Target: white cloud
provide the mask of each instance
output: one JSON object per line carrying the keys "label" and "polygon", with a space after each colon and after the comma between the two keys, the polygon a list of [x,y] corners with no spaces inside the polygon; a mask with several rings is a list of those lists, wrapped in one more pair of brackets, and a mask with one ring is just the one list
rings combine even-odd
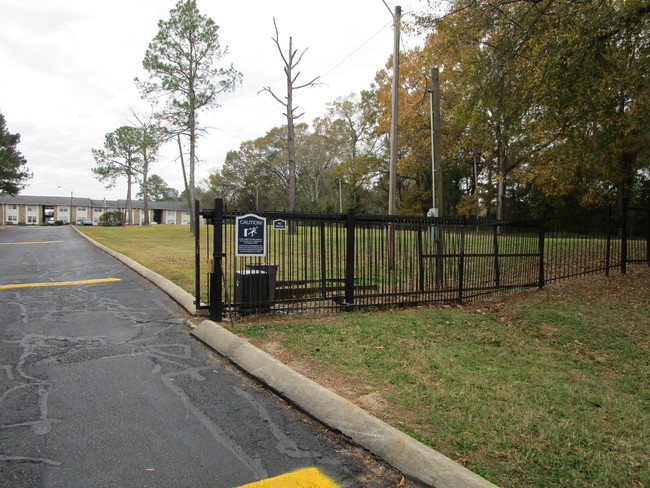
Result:
{"label": "white cloud", "polygon": [[[126,190],[120,184],[113,190],[106,190],[91,174],[94,163],[90,149],[102,147],[105,134],[129,122],[130,109],[147,109],[132,81],[135,77],[148,78],[141,65],[148,44],[156,33],[158,20],[168,18],[175,1],[150,0],[98,2],[83,0],[0,0],[0,67],[0,107],[10,131],[21,133],[21,149],[34,176],[24,194],[68,195],[71,190],[77,196],[123,198]],[[244,76],[243,86],[220,100],[220,109],[199,115],[202,123],[210,128],[209,134],[200,141],[198,178],[206,177],[212,169],[221,166],[227,152],[238,148],[241,142],[264,135],[268,129],[284,124],[283,108],[266,93],[257,93],[265,86],[271,86],[281,96],[284,92],[284,76],[278,50],[270,38],[274,36],[273,17],[277,20],[281,46],[286,50],[290,35],[298,51],[308,49],[300,65],[301,79],[305,81],[320,75],[321,86],[300,91],[297,101],[307,123],[323,115],[327,104],[335,98],[370,87],[377,71],[383,68],[392,51],[391,15],[381,0],[368,0],[317,2],[293,0],[227,2],[198,0],[199,9],[220,25],[220,42],[229,49],[224,63],[232,63]],[[172,186],[182,190],[182,175],[175,161],[177,150],[172,144],[164,152],[152,172],[159,174]],[[401,2],[404,12],[421,8],[419,0]]]}

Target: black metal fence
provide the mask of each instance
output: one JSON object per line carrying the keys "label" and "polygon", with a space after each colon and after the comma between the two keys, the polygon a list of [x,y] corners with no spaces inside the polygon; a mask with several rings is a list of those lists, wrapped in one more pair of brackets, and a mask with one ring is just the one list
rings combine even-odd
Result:
{"label": "black metal fence", "polygon": [[[606,273],[618,268],[624,274],[628,263],[650,263],[650,213],[647,209],[631,208],[621,212],[608,209],[580,215],[554,217],[525,221],[500,221],[390,216],[361,216],[351,210],[346,214],[309,214],[274,212],[258,212],[259,216],[266,218],[266,251],[263,257],[235,256],[236,227],[235,219],[246,212],[223,211],[222,201],[216,200],[214,209],[199,211],[213,228],[211,259],[213,268],[206,279],[201,272],[201,261],[207,253],[201,250],[197,224],[197,296],[209,286],[209,303],[200,307],[210,308],[212,320],[221,320],[224,313],[289,313],[303,311],[313,312],[465,301],[509,290],[544,286],[547,282],[585,274]],[[273,225],[278,221],[285,222],[286,226]]]}

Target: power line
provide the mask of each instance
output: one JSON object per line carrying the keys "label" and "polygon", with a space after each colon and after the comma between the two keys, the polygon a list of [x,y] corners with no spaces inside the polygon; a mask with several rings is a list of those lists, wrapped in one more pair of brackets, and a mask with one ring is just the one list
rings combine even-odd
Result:
{"label": "power line", "polygon": [[385,25],[370,37],[344,58],[333,67],[321,76],[321,78],[325,77],[337,68],[355,54],[362,48],[383,31],[386,27],[391,26],[393,22],[391,21]]}
{"label": "power line", "polygon": [[[384,30],[394,22],[391,21],[384,25],[356,48],[353,50],[322,75],[319,77],[322,79],[329,75],[364,47],[376,37]],[[282,110],[280,106],[274,109],[269,111],[247,124],[231,131],[225,131],[218,129],[226,135],[233,135],[246,129],[256,124],[272,114],[276,113],[280,110]],[[299,98],[298,94],[295,98]]]}

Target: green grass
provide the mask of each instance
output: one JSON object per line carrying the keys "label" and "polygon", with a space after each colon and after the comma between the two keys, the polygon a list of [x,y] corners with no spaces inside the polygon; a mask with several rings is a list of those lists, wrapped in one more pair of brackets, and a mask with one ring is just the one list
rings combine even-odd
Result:
{"label": "green grass", "polygon": [[103,227],[97,226],[76,228],[98,242],[107,246],[131,258],[167,278],[188,292],[194,294],[194,238],[190,232],[189,226],[158,225],[160,226],[151,226]]}
{"label": "green grass", "polygon": [[[650,269],[639,265],[626,276],[613,272],[609,279],[602,275],[554,285],[541,290],[458,307],[422,308],[383,312],[329,315],[252,318],[235,323],[235,332],[274,352],[309,375],[358,402],[388,422],[503,487],[650,487]],[[81,229],[99,241],[135,259],[193,291],[193,241],[186,226]],[[364,403],[369,396],[380,402]]]}
{"label": "green grass", "polygon": [[[380,313],[358,313],[318,318],[288,318],[236,324],[236,332],[248,338],[278,343],[293,354],[316,363],[328,381],[358,400],[368,393],[377,393],[390,405],[374,412],[382,418],[503,487],[594,487],[647,486],[650,479],[650,451],[647,443],[650,433],[649,396],[650,358],[648,347],[650,277],[647,271],[643,277],[615,278],[620,293],[610,294],[607,278],[599,277],[598,291],[562,286],[499,301],[485,302],[468,308],[404,310]],[[625,284],[629,279],[643,282],[628,296]]]}

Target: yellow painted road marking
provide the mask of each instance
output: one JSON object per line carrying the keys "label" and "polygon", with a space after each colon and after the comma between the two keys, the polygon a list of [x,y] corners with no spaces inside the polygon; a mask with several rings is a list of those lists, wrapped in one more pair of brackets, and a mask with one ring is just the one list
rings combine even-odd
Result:
{"label": "yellow painted road marking", "polygon": [[18,284],[0,285],[0,289],[9,289],[20,288],[37,287],[60,286],[68,286],[89,284],[109,282],[121,281],[121,279],[115,278],[106,278],[102,279],[96,279],[80,281],[58,282],[29,283]]}
{"label": "yellow painted road marking", "polygon": [[0,243],[0,245],[11,245],[30,244],[44,244],[57,243],[61,243],[65,241],[61,240],[58,240],[56,241],[50,241],[30,242],[4,242]]}
{"label": "yellow painted road marking", "polygon": [[333,481],[322,474],[315,468],[306,468],[294,472],[285,474],[280,476],[240,486],[239,488],[340,488]]}

